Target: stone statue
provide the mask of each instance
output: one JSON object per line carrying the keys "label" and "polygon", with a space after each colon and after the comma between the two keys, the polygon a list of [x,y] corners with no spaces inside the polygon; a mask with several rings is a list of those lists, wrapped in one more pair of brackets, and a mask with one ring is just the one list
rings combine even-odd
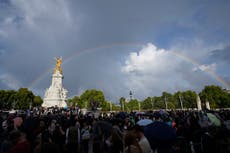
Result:
{"label": "stone statue", "polygon": [[62,74],[62,70],[61,66],[62,62],[62,58],[61,57],[59,58],[55,58],[56,60],[56,66],[54,72],[55,72],[59,71],[60,73],[61,74]]}
{"label": "stone statue", "polygon": [[52,81],[50,87],[46,90],[43,101],[42,107],[49,108],[47,107],[52,107],[56,106],[61,107],[65,107],[67,106],[66,101],[68,99],[66,99],[68,91],[65,89],[64,89],[62,85],[63,77],[61,65],[62,65],[62,57],[57,57],[55,58],[56,64],[53,71],[54,71],[52,75]]}

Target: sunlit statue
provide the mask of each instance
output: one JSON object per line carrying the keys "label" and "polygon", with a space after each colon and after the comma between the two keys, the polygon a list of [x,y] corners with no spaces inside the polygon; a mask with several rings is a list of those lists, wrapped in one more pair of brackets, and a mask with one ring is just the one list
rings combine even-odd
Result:
{"label": "sunlit statue", "polygon": [[62,74],[62,70],[61,66],[62,62],[62,57],[58,57],[54,59],[56,59],[56,66],[54,72],[54,73],[58,71],[61,73],[59,74]]}
{"label": "sunlit statue", "polygon": [[63,77],[61,65],[62,63],[62,58],[60,57],[55,57],[56,65],[54,68],[54,73],[52,75],[52,81],[50,87],[46,89],[44,97],[42,106],[46,108],[51,107],[56,107],[54,106],[61,107],[66,107],[67,105],[66,103],[67,99],[66,99],[68,91],[63,87],[62,82],[64,77]]}

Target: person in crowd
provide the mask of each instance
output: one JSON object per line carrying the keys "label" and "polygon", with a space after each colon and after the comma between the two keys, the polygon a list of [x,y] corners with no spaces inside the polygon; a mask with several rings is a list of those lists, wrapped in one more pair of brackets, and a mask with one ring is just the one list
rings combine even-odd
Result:
{"label": "person in crowd", "polygon": [[70,125],[70,126],[66,131],[66,141],[67,149],[67,153],[78,153],[79,151],[79,143],[80,139],[79,141],[80,134],[79,125],[77,121],[74,125]]}
{"label": "person in crowd", "polygon": [[27,140],[25,135],[19,131],[17,130],[15,130],[11,132],[10,135],[10,139],[12,143],[12,147],[11,148],[7,153],[30,153],[30,144]]}
{"label": "person in crowd", "polygon": [[83,121],[83,126],[81,130],[82,145],[83,153],[88,153],[89,144],[90,136],[90,129],[86,121],[84,123]]}
{"label": "person in crowd", "polygon": [[154,120],[157,121],[162,121],[161,116],[162,115],[158,112],[156,112],[152,115],[154,116]]}
{"label": "person in crowd", "polygon": [[125,153],[142,153],[142,150],[139,144],[138,143],[138,139],[137,141],[136,136],[134,132],[130,131],[125,135],[124,142],[125,140]]}
{"label": "person in crowd", "polygon": [[61,153],[64,153],[65,136],[65,133],[63,129],[62,130],[62,125],[60,123],[56,123],[55,128],[53,132],[52,141],[59,146]]}
{"label": "person in crowd", "polygon": [[0,153],[4,153],[8,152],[11,147],[12,147],[12,143],[9,138],[10,133],[14,130],[14,125],[13,120],[6,120],[2,122],[2,130],[0,135],[1,145]]}
{"label": "person in crowd", "polygon": [[127,117],[124,122],[124,125],[123,130],[131,130],[132,128],[132,123],[130,119],[130,118]]}
{"label": "person in crowd", "polygon": [[101,128],[97,123],[98,122],[97,119],[94,119],[93,122],[92,130],[93,142],[93,153],[102,153],[103,141],[103,132]]}
{"label": "person in crowd", "polygon": [[111,136],[109,138],[109,142],[106,143],[109,145],[110,149],[110,153],[122,153],[124,148],[124,145],[123,134],[120,129],[117,125],[114,125],[112,128],[111,132]]}
{"label": "person in crowd", "polygon": [[142,150],[142,153],[152,153],[152,150],[148,140],[147,139],[144,134],[144,127],[138,126],[140,125],[135,125],[134,128],[134,132],[135,132],[137,137],[139,141],[140,142],[138,142]]}
{"label": "person in crowd", "polygon": [[[65,153],[72,152],[78,152],[80,140],[80,136],[83,140],[83,133],[80,134],[79,125],[75,124],[77,119],[84,126],[83,122],[92,123],[93,121],[92,132],[93,152],[96,153],[107,152],[107,148],[103,146],[105,137],[106,139],[109,134],[111,139],[107,139],[110,145],[110,153],[121,152],[121,150],[125,150],[125,152],[140,152],[139,148],[140,146],[142,152],[145,152],[140,142],[142,136],[139,132],[135,132],[135,137],[129,134],[130,130],[132,130],[133,126],[132,118],[138,118],[135,113],[115,113],[109,116],[105,114],[97,119],[93,119],[93,116],[81,113],[74,113],[76,110],[66,110],[59,108],[52,108],[48,109],[35,109],[26,116],[22,114],[10,113],[0,113],[0,125],[2,125],[0,131],[0,153],[5,153],[17,151],[26,153],[28,148],[36,153],[44,153],[49,152],[62,153],[63,151],[59,147],[62,142],[66,140],[66,149]],[[183,142],[182,146],[185,147],[183,152],[192,148],[191,145],[193,143],[195,151],[203,153],[216,151],[217,152],[229,152],[230,140],[230,110],[210,110],[212,111],[205,110],[201,111],[191,110],[184,110],[164,111],[158,111],[144,112],[156,120],[163,122],[173,121],[176,123],[168,124],[175,128],[178,137],[182,138]],[[118,125],[119,129],[113,128],[111,134],[105,132],[104,128],[95,123],[102,121],[107,121],[114,125]],[[215,125],[213,119],[208,116],[208,112],[214,115],[221,121],[221,125]],[[122,149],[122,140],[121,142],[119,127],[124,135],[124,133],[129,133],[123,139],[125,145]],[[19,133],[13,133],[16,129]],[[62,128],[58,128],[58,123]],[[62,138],[64,133],[66,138]],[[157,149],[158,153],[162,150]],[[143,118],[142,114],[139,118]],[[40,139],[36,139],[36,137],[40,137]],[[87,146],[91,149],[91,145]],[[22,133],[26,133],[26,136]]]}
{"label": "person in crowd", "polygon": [[50,135],[48,131],[44,131],[40,134],[42,135],[39,135],[38,139],[38,143],[34,149],[33,153],[60,153],[60,150],[57,144],[53,143]]}
{"label": "person in crowd", "polygon": [[54,132],[54,131],[56,128],[56,123],[57,121],[56,120],[52,120],[50,123],[49,127],[48,128],[50,135],[53,136]]}

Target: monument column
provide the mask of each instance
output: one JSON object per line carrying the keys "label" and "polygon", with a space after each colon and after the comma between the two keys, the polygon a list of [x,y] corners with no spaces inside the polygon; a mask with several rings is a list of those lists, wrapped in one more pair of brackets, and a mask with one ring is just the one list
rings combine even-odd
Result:
{"label": "monument column", "polygon": [[197,110],[200,111],[202,110],[201,103],[201,101],[199,95],[197,93]]}
{"label": "monument column", "polygon": [[52,81],[50,87],[47,89],[46,90],[44,98],[44,101],[42,105],[44,107],[55,107],[53,106],[62,107],[66,107],[66,102],[67,90],[63,88],[62,83],[63,78],[61,65],[62,63],[62,58],[56,58],[56,64],[52,77]]}

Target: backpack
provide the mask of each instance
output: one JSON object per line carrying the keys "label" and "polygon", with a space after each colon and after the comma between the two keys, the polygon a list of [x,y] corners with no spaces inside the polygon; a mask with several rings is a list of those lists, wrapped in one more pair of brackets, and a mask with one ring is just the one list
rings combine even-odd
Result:
{"label": "backpack", "polygon": [[82,131],[82,138],[83,140],[87,140],[90,139],[90,133],[88,128],[83,128]]}

